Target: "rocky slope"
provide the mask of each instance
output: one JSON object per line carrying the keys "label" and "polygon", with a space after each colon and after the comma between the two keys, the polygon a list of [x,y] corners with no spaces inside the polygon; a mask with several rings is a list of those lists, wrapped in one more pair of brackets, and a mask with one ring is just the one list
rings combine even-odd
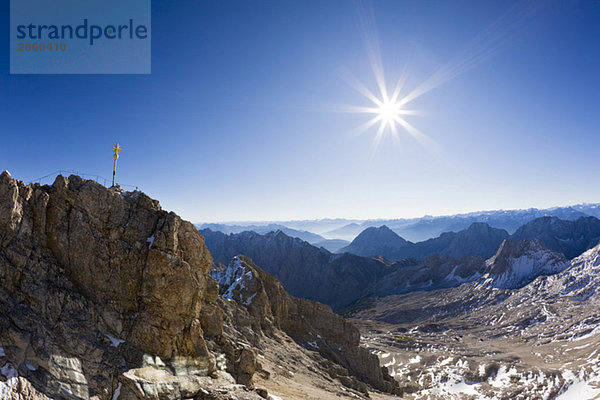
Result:
{"label": "rocky slope", "polygon": [[517,242],[505,240],[493,257],[486,261],[483,279],[490,283],[494,288],[507,289],[517,289],[532,281],[540,275],[551,275],[562,271],[570,265],[567,260],[562,254],[553,252],[548,249],[538,240],[524,240]]}
{"label": "rocky slope", "polygon": [[[160,208],[159,203],[138,192],[123,193],[77,177],[58,177],[52,186],[25,185],[5,172],[0,177],[0,373],[0,397],[24,399],[64,398],[87,399],[256,399],[267,396],[264,390],[252,391],[255,379],[277,387],[268,372],[269,364],[262,365],[257,358],[259,351],[268,354],[279,352],[308,360],[298,369],[308,374],[314,369],[312,377],[327,396],[335,397],[345,383],[359,389],[358,396],[364,395],[364,381],[375,387],[394,390],[384,374],[371,375],[362,368],[378,364],[358,347],[357,336],[345,321],[329,318],[334,324],[312,326],[311,333],[327,337],[338,336],[339,353],[347,359],[324,358],[320,353],[312,355],[289,337],[268,315],[220,298],[217,283],[209,274],[213,259],[193,225]],[[328,312],[313,303],[300,302],[293,315],[295,319],[321,320]],[[288,299],[277,301],[283,306],[276,313],[283,322],[288,314]],[[335,362],[353,362],[351,371]],[[319,371],[332,371],[325,380]],[[245,319],[256,323],[244,326]],[[276,298],[286,298],[283,290]]]}
{"label": "rocky slope", "polygon": [[[372,356],[365,348],[359,347],[360,335],[358,329],[338,315],[333,313],[328,306],[307,300],[292,297],[283,288],[278,280],[252,263],[250,259],[243,256],[234,258],[228,267],[217,265],[212,272],[220,287],[220,291],[224,298],[235,301],[247,309],[250,316],[250,328],[249,335],[255,335],[259,332],[263,332],[268,336],[274,336],[279,329],[286,333],[305,348],[319,352],[322,356],[338,365],[333,371],[342,366],[355,376],[370,384],[377,389],[388,392],[393,392],[396,385],[395,381],[387,374],[387,370],[379,366],[377,357]],[[367,387],[345,373],[341,378],[346,380],[346,386],[366,393]]]}
{"label": "rocky slope", "polygon": [[[560,255],[542,247],[539,241],[512,243],[500,250],[493,261],[488,260],[486,274],[476,281],[455,288],[371,299],[354,308],[354,316],[371,322],[362,322],[362,333],[370,347],[398,380],[409,399],[568,399],[572,398],[591,399],[600,397],[600,319],[597,312],[600,301],[600,244],[569,263]],[[505,289],[506,271],[536,270],[556,273],[538,277],[524,286],[520,280],[517,288]]]}
{"label": "rocky slope", "polygon": [[231,258],[239,254],[246,255],[268,272],[279,279],[288,292],[292,295],[325,303],[336,309],[347,305],[357,300],[362,294],[367,286],[381,278],[392,270],[390,264],[378,259],[366,258],[350,254],[333,254],[324,249],[315,247],[306,242],[288,236],[281,232],[273,232],[263,235],[252,232],[245,232],[227,235],[207,230],[200,231],[206,239],[207,245],[217,262],[228,263]]}
{"label": "rocky slope", "polygon": [[417,291],[428,291],[459,286],[463,283],[473,281],[481,277],[485,269],[484,260],[480,257],[464,257],[457,259],[447,256],[433,255],[420,262],[416,262],[409,260],[402,262],[395,263],[394,266],[403,265],[391,272],[383,278],[368,286],[361,297],[370,297],[375,296],[380,297]]}

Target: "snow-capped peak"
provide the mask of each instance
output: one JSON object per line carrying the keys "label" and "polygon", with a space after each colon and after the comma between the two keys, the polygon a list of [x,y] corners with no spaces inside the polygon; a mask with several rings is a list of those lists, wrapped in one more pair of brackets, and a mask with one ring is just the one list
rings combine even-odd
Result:
{"label": "snow-capped peak", "polygon": [[504,289],[513,289],[521,287],[530,282],[538,276],[543,275],[550,275],[560,272],[569,267],[569,263],[564,256],[548,249],[538,240],[524,240],[516,242],[505,240],[500,247],[495,255],[486,261],[485,273],[482,279],[491,283],[492,287]]}

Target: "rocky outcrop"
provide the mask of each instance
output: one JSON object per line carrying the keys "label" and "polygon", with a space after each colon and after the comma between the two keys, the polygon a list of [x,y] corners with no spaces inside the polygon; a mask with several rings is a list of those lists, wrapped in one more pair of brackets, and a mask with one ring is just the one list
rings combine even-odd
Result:
{"label": "rocky outcrop", "polygon": [[162,359],[166,368],[203,375],[215,374],[215,360],[209,353],[204,339],[201,319],[203,312],[212,308],[217,296],[217,284],[207,275],[213,259],[193,225],[161,209],[157,202],[138,192],[121,193],[75,176],[68,178],[59,176],[52,186],[26,185],[13,179],[5,172],[0,177],[0,312],[1,344],[19,372],[27,377],[34,387],[43,387],[50,396],[74,396],[82,399],[94,395],[107,397],[113,394],[123,367],[145,366],[145,354]]}
{"label": "rocky outcrop", "polygon": [[571,259],[578,256],[587,250],[597,245],[600,240],[600,220],[592,216],[579,218],[575,221],[565,220],[549,216],[536,219],[522,226],[511,236],[511,240],[515,241],[529,239],[539,239],[547,248],[564,254],[567,258]]}
{"label": "rocky outcrop", "polygon": [[494,256],[486,261],[484,275],[481,279],[485,282],[496,288],[507,289],[514,289],[522,287],[534,280],[537,277],[541,275],[551,275],[562,271],[569,267],[569,263],[562,254],[547,249],[538,239],[515,242],[507,240],[504,241]]}
{"label": "rocky outcrop", "polygon": [[[52,186],[26,185],[4,172],[0,177],[0,398],[37,399],[51,398],[98,399],[257,399],[266,396],[265,390],[252,391],[254,374],[262,371],[256,355],[268,336],[286,337],[279,329],[292,320],[284,307],[276,313],[283,322],[272,324],[268,313],[250,315],[246,309],[235,302],[226,301],[218,295],[218,283],[208,274],[213,261],[202,237],[193,225],[160,208],[159,203],[139,192],[124,192],[73,176],[67,178],[59,176]],[[346,326],[342,321],[334,330]],[[303,314],[310,315],[310,307]]]}
{"label": "rocky outcrop", "polygon": [[359,345],[360,335],[358,330],[343,318],[332,312],[328,306],[308,300],[296,298],[289,295],[275,277],[257,267],[251,260],[243,256],[236,256],[227,268],[221,264],[216,266],[211,273],[219,283],[221,293],[224,298],[235,301],[247,309],[251,319],[251,325],[254,332],[261,331],[270,336],[274,336],[279,329],[284,332],[305,348],[317,352],[337,365],[330,368],[330,374],[355,389],[366,392],[367,386],[356,380],[355,377],[382,391],[393,392],[397,390],[397,383],[388,375],[386,367],[380,367],[378,358]]}

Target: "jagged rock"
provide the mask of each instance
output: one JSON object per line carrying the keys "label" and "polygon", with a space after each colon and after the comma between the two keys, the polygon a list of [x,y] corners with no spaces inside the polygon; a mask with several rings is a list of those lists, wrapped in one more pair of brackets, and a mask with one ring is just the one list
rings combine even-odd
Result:
{"label": "jagged rock", "polygon": [[[19,370],[25,370],[26,363],[39,365],[39,373],[28,376],[32,384],[50,388],[48,394],[59,395],[63,391],[79,398],[87,398],[92,395],[109,396],[112,377],[121,367],[142,364],[143,353],[163,358],[167,364],[192,366],[195,374],[211,374],[216,370],[213,357],[208,352],[201,325],[203,306],[215,300],[217,284],[207,275],[212,259],[196,229],[174,214],[161,210],[157,202],[138,192],[120,193],[75,176],[68,178],[58,176],[53,186],[25,185],[5,173],[0,176],[0,285],[2,344],[10,355],[19,360]],[[90,382],[85,375],[96,377]]]}
{"label": "jagged rock", "polygon": [[[279,327],[292,326],[301,315],[322,315],[320,305],[298,303],[295,309],[286,310],[287,299],[278,308],[266,297],[264,312],[249,311],[235,302],[225,301],[219,296],[217,283],[208,273],[213,261],[202,237],[192,224],[160,208],[159,203],[139,192],[125,192],[109,189],[76,176],[58,177],[52,186],[26,185],[4,172],[0,177],[0,373],[6,381],[0,381],[0,397],[22,399],[65,398],[107,400],[196,398],[203,399],[261,399],[259,395],[251,390],[254,375],[269,376],[256,357],[266,337],[287,337]],[[323,335],[348,337],[346,323],[341,319]],[[353,353],[342,353],[339,363],[351,359]],[[277,284],[280,299],[291,297]],[[257,276],[265,273],[255,268]],[[268,319],[279,318],[278,324]]]}
{"label": "jagged rock", "polygon": [[597,245],[600,240],[600,220],[592,216],[579,218],[574,221],[566,220],[562,220],[556,217],[547,216],[533,220],[519,228],[511,237],[511,240],[515,241],[527,239],[538,239],[548,248],[555,251],[563,253],[567,258],[571,259],[581,254],[585,251]]}
{"label": "jagged rock", "polygon": [[[396,383],[387,373],[387,369],[379,367],[379,360],[366,349],[359,346],[360,332],[352,324],[331,311],[330,306],[304,299],[296,298],[288,294],[277,279],[254,264],[249,258],[238,256],[233,259],[229,266],[217,265],[211,273],[219,283],[221,292],[224,298],[235,301],[248,309],[252,327],[272,336],[279,328],[304,347],[315,351],[342,367],[345,372],[341,374],[341,381],[348,386],[365,392],[367,387],[352,379],[349,374],[356,376],[373,387],[383,391],[394,392],[397,387]],[[336,377],[340,377],[340,373],[333,373]]]}
{"label": "jagged rock", "polygon": [[540,275],[548,275],[557,273],[565,269],[570,265],[562,254],[547,249],[538,239],[515,242],[506,239],[493,257],[486,261],[486,267],[484,275],[482,279],[492,285],[492,287],[504,289],[514,289],[522,287]]}
{"label": "jagged rock", "polygon": [[333,254],[324,249],[315,247],[299,239],[287,236],[282,232],[272,232],[265,235],[249,232],[228,235],[206,229],[201,231],[216,262],[227,264],[236,255],[243,254],[249,257],[267,272],[277,277],[289,293],[295,296],[321,302],[330,305],[335,311],[359,299],[366,287],[391,271],[389,263],[375,259],[361,257],[351,254]]}

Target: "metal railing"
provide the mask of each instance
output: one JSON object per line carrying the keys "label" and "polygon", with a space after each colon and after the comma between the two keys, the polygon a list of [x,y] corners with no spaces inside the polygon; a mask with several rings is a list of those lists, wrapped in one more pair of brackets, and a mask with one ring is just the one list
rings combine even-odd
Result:
{"label": "metal railing", "polygon": [[[29,180],[28,183],[52,184],[58,175],[62,175],[67,177],[71,175],[75,175],[79,176],[84,179],[89,180],[93,180],[98,183],[106,187],[110,187],[112,183],[112,179],[108,179],[98,175],[85,173],[73,170],[58,170],[53,172],[36,179]],[[116,185],[126,189],[133,190],[139,190],[139,186],[119,183],[116,183]]]}

